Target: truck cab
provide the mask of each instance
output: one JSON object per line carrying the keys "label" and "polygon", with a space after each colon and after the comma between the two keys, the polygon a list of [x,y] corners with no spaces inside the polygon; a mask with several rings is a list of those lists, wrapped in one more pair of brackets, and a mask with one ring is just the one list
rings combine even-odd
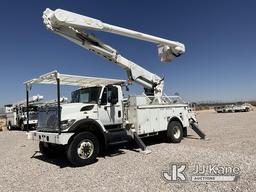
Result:
{"label": "truck cab", "polygon": [[[84,88],[77,90],[73,92],[72,93],[71,106],[73,102],[74,103],[90,104],[80,109],[80,111],[84,114],[89,118],[98,119],[100,119],[104,126],[106,126],[116,124],[121,124],[122,122],[122,101],[123,97],[122,90],[120,85],[106,85],[108,86],[92,87]],[[89,111],[93,111],[90,114]]]}
{"label": "truck cab", "polygon": [[[71,102],[66,104],[61,104],[61,131],[65,132],[74,131],[78,125],[86,120],[94,121],[98,123],[103,127],[110,127],[113,125],[122,125],[122,117],[123,111],[122,102],[123,98],[122,89],[120,85],[106,85],[102,86],[84,87],[76,90],[71,93]],[[46,105],[39,107],[38,112],[38,125],[37,129],[40,131],[58,132],[57,119],[57,107],[50,105]]]}

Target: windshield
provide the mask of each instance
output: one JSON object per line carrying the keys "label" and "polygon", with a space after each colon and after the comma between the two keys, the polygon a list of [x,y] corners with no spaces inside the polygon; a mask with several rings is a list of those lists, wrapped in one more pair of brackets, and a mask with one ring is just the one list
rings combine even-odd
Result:
{"label": "windshield", "polygon": [[[29,110],[30,112],[35,111],[37,111],[37,106],[29,106]],[[22,112],[27,112],[27,107],[22,107]]]}
{"label": "windshield", "polygon": [[85,88],[77,90],[73,92],[72,91],[72,95],[71,102],[74,103],[98,103],[100,93],[101,89],[101,87],[92,87],[88,88]]}

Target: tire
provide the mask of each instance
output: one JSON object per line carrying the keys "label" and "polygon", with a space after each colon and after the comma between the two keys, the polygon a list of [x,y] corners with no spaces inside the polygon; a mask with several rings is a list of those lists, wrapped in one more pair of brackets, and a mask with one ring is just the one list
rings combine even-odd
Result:
{"label": "tire", "polygon": [[97,161],[96,160],[96,159],[99,153],[99,142],[97,138],[93,133],[89,132],[82,132],[75,136],[71,143],[69,145],[67,149],[67,157],[71,164],[75,166],[83,166],[91,164]]}
{"label": "tire", "polygon": [[8,129],[10,132],[12,129],[12,127],[11,122],[8,122],[7,130]]}
{"label": "tire", "polygon": [[183,137],[187,137],[187,127],[183,127]]}
{"label": "tire", "polygon": [[27,125],[23,125],[25,124],[22,122],[20,124],[20,128],[22,131],[26,131],[27,129]]}
{"label": "tire", "polygon": [[172,121],[168,124],[167,133],[167,141],[173,143],[180,143],[183,137],[183,128],[181,124],[177,121]]}
{"label": "tire", "polygon": [[56,153],[55,148],[52,144],[44,142],[42,142],[40,140],[39,145],[39,149],[41,153],[47,157],[54,157]]}

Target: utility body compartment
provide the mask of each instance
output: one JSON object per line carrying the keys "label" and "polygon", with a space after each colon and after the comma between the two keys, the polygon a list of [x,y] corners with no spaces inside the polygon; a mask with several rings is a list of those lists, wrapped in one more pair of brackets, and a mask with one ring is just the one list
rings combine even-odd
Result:
{"label": "utility body compartment", "polygon": [[183,127],[189,127],[189,122],[188,105],[183,103],[172,103],[172,102],[160,104],[154,104],[154,102],[150,100],[150,98],[146,96],[132,96],[128,98],[128,103],[127,112],[128,122],[133,124],[136,131],[138,135],[147,134],[162,131],[166,131],[169,121],[174,118],[178,118],[182,124]]}

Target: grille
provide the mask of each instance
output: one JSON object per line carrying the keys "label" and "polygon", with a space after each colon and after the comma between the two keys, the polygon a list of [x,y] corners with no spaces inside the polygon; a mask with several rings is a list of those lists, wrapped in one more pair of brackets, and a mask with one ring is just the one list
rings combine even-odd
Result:
{"label": "grille", "polygon": [[57,107],[53,107],[43,106],[45,107],[41,107],[38,111],[38,125],[37,129],[40,131],[57,131],[58,123],[58,112]]}
{"label": "grille", "polygon": [[29,119],[32,120],[37,120],[38,116],[37,113],[30,113],[29,115]]}

